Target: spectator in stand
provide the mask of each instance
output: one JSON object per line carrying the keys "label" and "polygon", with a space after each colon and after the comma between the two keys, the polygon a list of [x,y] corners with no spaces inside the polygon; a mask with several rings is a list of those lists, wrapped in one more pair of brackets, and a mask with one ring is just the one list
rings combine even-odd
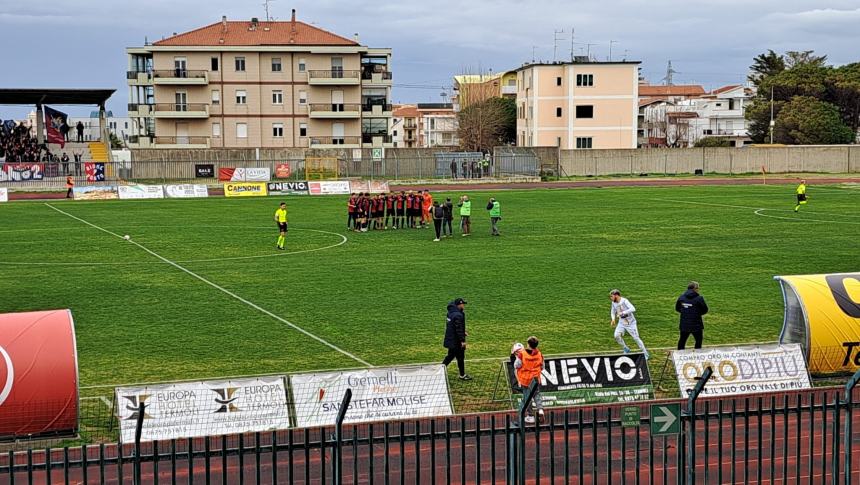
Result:
{"label": "spectator in stand", "polygon": [[451,173],[453,179],[457,179],[457,163],[456,159],[453,159],[450,165]]}
{"label": "spectator in stand", "polygon": [[63,170],[64,175],[69,175],[69,160],[70,160],[67,154],[68,153],[63,152],[61,159]]}
{"label": "spectator in stand", "polygon": [[84,140],[83,131],[84,133],[84,127],[83,123],[79,120],[76,125],[77,137],[77,141],[79,142],[83,142]]}
{"label": "spectator in stand", "polygon": [[464,160],[462,163],[462,172],[461,174],[463,179],[469,178],[469,175],[468,170],[469,166],[468,161]]}
{"label": "spectator in stand", "polygon": [[63,136],[63,138],[66,142],[70,141],[69,137],[70,127],[67,123],[67,120],[63,120],[63,124],[60,127],[60,131]]}
{"label": "spectator in stand", "polygon": [[81,152],[75,152],[73,153],[74,157],[74,171],[76,176],[81,176],[81,172],[82,158],[83,153]]}

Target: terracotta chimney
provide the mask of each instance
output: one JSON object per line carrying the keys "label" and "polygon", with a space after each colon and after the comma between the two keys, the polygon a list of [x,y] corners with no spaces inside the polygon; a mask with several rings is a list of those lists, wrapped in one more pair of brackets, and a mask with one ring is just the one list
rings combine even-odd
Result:
{"label": "terracotta chimney", "polygon": [[296,10],[292,8],[291,21],[291,31],[292,33],[296,33]]}
{"label": "terracotta chimney", "polygon": [[222,26],[222,33],[226,33],[227,31],[227,16],[222,16],[222,22],[221,20]]}

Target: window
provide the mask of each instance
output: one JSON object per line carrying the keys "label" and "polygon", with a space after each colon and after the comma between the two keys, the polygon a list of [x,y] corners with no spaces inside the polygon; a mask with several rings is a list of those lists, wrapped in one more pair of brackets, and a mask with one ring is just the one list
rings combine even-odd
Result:
{"label": "window", "polygon": [[576,105],[576,118],[594,118],[594,109],[593,105]]}
{"label": "window", "polygon": [[281,58],[272,58],[271,63],[271,68],[272,72],[281,72],[282,70]]}
{"label": "window", "polygon": [[307,92],[303,90],[299,92],[299,104],[302,105],[306,105],[307,103]]}
{"label": "window", "polygon": [[729,99],[729,104],[728,109],[730,110],[734,110],[735,108],[735,100],[733,99]]}
{"label": "window", "polygon": [[561,107],[557,107],[556,110],[556,117],[562,117],[562,109]]}
{"label": "window", "polygon": [[299,136],[302,137],[306,137],[307,135],[307,123],[299,123]]}
{"label": "window", "polygon": [[589,87],[593,86],[593,74],[577,74],[576,79],[576,85],[579,87]]}
{"label": "window", "polygon": [[245,105],[247,102],[247,94],[245,90],[236,90],[236,104],[239,105]]}
{"label": "window", "polygon": [[247,124],[245,123],[237,123],[236,126],[236,137],[239,138],[247,138]]}
{"label": "window", "polygon": [[298,64],[298,71],[301,72],[305,72],[306,70],[306,61],[304,58],[300,58]]}
{"label": "window", "polygon": [[576,149],[592,149],[592,137],[576,137]]}
{"label": "window", "polygon": [[393,136],[396,137],[398,136],[398,134],[397,130],[393,130]]}
{"label": "window", "polygon": [[235,71],[240,72],[244,72],[246,69],[245,62],[245,58],[243,57],[235,57]]}
{"label": "window", "polygon": [[283,136],[283,132],[284,128],[283,123],[273,123],[272,128],[272,136],[275,138],[282,138]]}
{"label": "window", "polygon": [[219,58],[217,57],[212,57],[211,59],[211,63],[210,70],[213,71],[218,71],[219,69]]}
{"label": "window", "polygon": [[212,137],[217,138],[221,137],[221,124],[219,123],[213,123],[212,126]]}
{"label": "window", "polygon": [[214,105],[219,105],[220,103],[220,91],[218,90],[213,90],[211,94],[211,103]]}
{"label": "window", "polygon": [[272,93],[272,103],[276,105],[280,105],[283,104],[283,94],[282,90],[274,90]]}
{"label": "window", "polygon": [[562,77],[557,77],[556,80],[556,86],[561,86],[562,84]]}
{"label": "window", "polygon": [[562,141],[562,137],[557,137],[556,147],[561,147]]}

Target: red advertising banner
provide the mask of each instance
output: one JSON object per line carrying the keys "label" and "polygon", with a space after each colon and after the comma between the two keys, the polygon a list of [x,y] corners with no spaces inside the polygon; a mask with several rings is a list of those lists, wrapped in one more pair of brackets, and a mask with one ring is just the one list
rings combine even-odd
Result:
{"label": "red advertising banner", "polygon": [[232,168],[218,168],[218,181],[233,181],[234,174],[236,169],[231,167]]}
{"label": "red advertising banner", "polygon": [[78,431],[78,384],[77,359],[73,319],[69,309],[33,312],[0,314],[0,438],[34,437],[49,434],[72,435]]}
{"label": "red advertising banner", "polygon": [[276,165],[275,172],[275,178],[279,179],[284,178],[290,178],[291,174],[291,167],[289,163],[280,163]]}

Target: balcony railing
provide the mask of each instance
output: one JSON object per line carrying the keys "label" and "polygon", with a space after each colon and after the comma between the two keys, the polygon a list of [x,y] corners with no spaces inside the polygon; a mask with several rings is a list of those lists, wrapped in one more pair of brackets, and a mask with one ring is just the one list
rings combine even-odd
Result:
{"label": "balcony railing", "polygon": [[204,103],[157,103],[153,105],[155,112],[203,112],[207,111],[208,104]]}
{"label": "balcony railing", "polygon": [[166,70],[155,70],[151,72],[154,79],[163,78],[195,79],[205,79],[208,71],[202,70],[172,69]]}
{"label": "balcony railing", "polygon": [[359,112],[360,104],[356,103],[312,103],[308,106],[311,112],[319,111],[326,112],[348,112],[355,113]]}
{"label": "balcony railing", "polygon": [[151,72],[147,71],[127,71],[127,79],[137,79],[137,77],[141,74],[151,74]]}
{"label": "balcony railing", "polygon": [[362,143],[369,144],[374,142],[374,138],[381,138],[382,143],[392,143],[392,136],[387,134],[381,134],[363,133],[361,139],[362,137]]}
{"label": "balcony railing", "polygon": [[203,136],[155,136],[155,145],[208,145],[209,137]]}
{"label": "balcony railing", "polygon": [[381,106],[381,111],[385,112],[388,111],[392,111],[392,104],[374,103],[371,104],[365,104],[361,105],[363,112],[372,112],[375,105],[376,106]]}
{"label": "balcony railing", "polygon": [[371,80],[374,74],[377,74],[381,76],[382,80],[392,80],[392,72],[388,71],[380,72],[375,72],[371,70],[363,70],[361,76],[361,80]]}
{"label": "balcony railing", "polygon": [[361,138],[357,136],[342,136],[338,137],[330,136],[314,136],[310,138],[310,145],[311,147],[319,145],[357,145],[361,143]]}
{"label": "balcony railing", "polygon": [[360,70],[349,70],[331,69],[329,70],[308,70],[309,80],[322,79],[359,79]]}

